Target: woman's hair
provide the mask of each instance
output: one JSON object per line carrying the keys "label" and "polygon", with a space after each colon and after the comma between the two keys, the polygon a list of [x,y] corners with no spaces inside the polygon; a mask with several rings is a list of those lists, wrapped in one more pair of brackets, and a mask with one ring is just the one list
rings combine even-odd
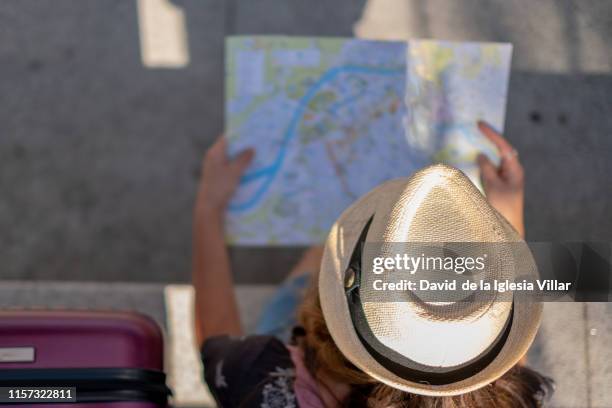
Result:
{"label": "woman's hair", "polygon": [[332,339],[322,313],[318,291],[315,284],[310,286],[299,312],[299,321],[305,332],[297,342],[304,349],[305,364],[314,378],[320,379],[324,376],[337,382],[351,386],[351,392],[345,400],[341,401],[341,405],[347,407],[450,408],[466,407],[479,408],[489,407],[506,408],[526,408],[539,407],[552,391],[552,381],[533,370],[523,366],[516,365],[500,378],[483,388],[462,395],[447,397],[435,397],[412,394],[402,391],[379,382],[356,367],[345,358]]}

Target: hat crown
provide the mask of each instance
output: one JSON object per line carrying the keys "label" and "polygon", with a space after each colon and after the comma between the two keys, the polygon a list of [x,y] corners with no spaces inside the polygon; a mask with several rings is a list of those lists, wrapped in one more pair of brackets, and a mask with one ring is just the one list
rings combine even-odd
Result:
{"label": "hat crown", "polygon": [[[375,213],[382,216],[373,222],[372,231],[374,239],[387,242],[501,242],[520,241],[520,236],[508,232],[502,223],[506,222],[490,206],[484,197],[464,174],[458,170],[448,166],[439,164],[425,168],[414,175],[395,199],[383,201]],[[367,239],[373,239],[371,234]]]}
{"label": "hat crown", "polygon": [[[516,238],[505,231],[500,219],[481,194],[463,173],[449,166],[435,165],[416,173],[394,199],[387,198],[379,202],[366,240],[366,258],[378,256],[389,258],[405,254],[418,257],[426,244],[428,255],[444,258],[449,247],[472,252],[483,250],[487,243],[512,241]],[[511,311],[511,302],[503,301],[493,294],[477,291],[469,300],[449,301],[453,294],[443,290],[421,292],[428,298],[420,298],[418,291],[388,291],[383,295],[374,289],[370,281],[379,277],[364,274],[361,295],[365,317],[374,336],[384,345],[420,365],[435,367],[447,367],[458,366],[476,358],[490,348],[503,331]],[[511,277],[512,263],[511,254],[496,254],[498,262],[488,265],[482,273],[482,279],[505,279]],[[454,272],[437,273],[430,271],[420,271],[413,276],[415,283],[422,279],[435,282],[442,282],[447,278],[452,281]],[[432,347],[417,347],[427,341]]]}

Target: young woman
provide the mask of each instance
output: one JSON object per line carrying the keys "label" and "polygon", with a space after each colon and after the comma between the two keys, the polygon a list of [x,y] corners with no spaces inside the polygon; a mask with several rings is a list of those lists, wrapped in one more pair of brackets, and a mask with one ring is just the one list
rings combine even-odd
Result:
{"label": "young woman", "polygon": [[246,151],[229,161],[224,138],[219,139],[206,154],[195,212],[193,281],[196,292],[196,332],[204,363],[205,379],[220,406],[231,407],[530,407],[539,406],[551,388],[550,381],[520,363],[536,332],[540,317],[541,306],[528,302],[495,302],[471,312],[459,308],[429,307],[412,302],[384,303],[368,302],[368,291],[359,288],[360,250],[366,242],[397,241],[406,240],[406,235],[431,239],[432,235],[446,241],[475,241],[518,242],[523,235],[523,170],[516,152],[504,138],[484,123],[479,123],[479,128],[498,148],[502,162],[498,168],[482,154],[478,159],[487,201],[459,171],[438,165],[409,178],[386,183],[359,200],[342,215],[332,229],[325,247],[314,247],[307,251],[263,311],[256,335],[244,336],[236,303],[229,260],[223,232],[223,214],[242,174],[252,159],[253,151]]}

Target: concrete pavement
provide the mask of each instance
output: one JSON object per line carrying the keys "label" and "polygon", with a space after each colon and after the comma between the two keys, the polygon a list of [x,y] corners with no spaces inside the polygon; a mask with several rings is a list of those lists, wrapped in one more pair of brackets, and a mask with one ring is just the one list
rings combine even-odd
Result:
{"label": "concrete pavement", "polygon": [[[180,67],[154,67],[143,65],[139,26],[143,24],[136,1],[5,0],[0,3],[0,241],[2,265],[0,276],[5,279],[172,281],[188,281],[190,265],[191,212],[202,154],[223,129],[223,39],[232,34],[352,35],[354,26],[359,36],[378,38],[428,37],[461,40],[508,41],[515,45],[506,126],[507,137],[519,149],[527,174],[526,232],[530,240],[611,240],[612,234],[612,189],[610,183],[612,148],[612,87],[610,47],[612,5],[607,0],[552,1],[354,0],[327,1],[275,0],[150,0],[167,3],[183,14],[189,63]],[[236,248],[231,252],[238,280],[244,283],[279,282],[299,253],[299,248],[257,249]]]}

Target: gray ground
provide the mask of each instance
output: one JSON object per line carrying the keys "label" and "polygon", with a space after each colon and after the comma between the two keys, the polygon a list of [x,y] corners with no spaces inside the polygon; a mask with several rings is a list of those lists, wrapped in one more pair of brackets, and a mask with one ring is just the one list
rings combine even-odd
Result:
{"label": "gray ground", "polygon": [[[105,281],[116,283],[83,285],[12,283],[0,284],[0,307],[24,305],[125,308],[143,310],[165,323],[162,285],[125,285],[116,281],[149,282],[184,282],[189,278],[191,210],[202,154],[223,127],[223,38],[230,34],[352,35],[354,26],[360,36],[379,38],[433,37],[442,39],[508,41],[515,45],[505,134],[519,150],[527,172],[527,231],[530,240],[612,240],[612,97],[612,54],[609,41],[612,36],[612,3],[606,0],[497,0],[434,0],[426,1],[392,0],[172,0],[186,13],[190,60],[186,68],[147,68],[141,63],[136,2],[129,0],[1,0],[0,9],[0,279]],[[536,366],[555,377],[559,385],[556,407],[610,407],[611,360],[610,304],[548,304],[544,324],[530,356]],[[277,282],[300,253],[300,248],[268,249],[235,248],[231,251],[239,283]],[[240,299],[249,302],[248,289]]]}
{"label": "gray ground", "polygon": [[[191,211],[201,155],[223,128],[223,40],[226,35],[256,33],[351,36],[356,22],[358,34],[377,38],[430,37],[449,39],[511,41],[515,45],[506,128],[508,137],[520,151],[527,173],[527,227],[530,240],[612,240],[612,136],[612,83],[609,39],[612,34],[612,4],[608,1],[412,1],[390,0],[313,1],[289,0],[177,0],[173,3],[185,10],[191,62],[185,69],[146,68],[141,64],[136,2],[123,0],[56,0],[48,3],[35,0],[1,0],[0,7],[0,241],[1,277],[15,279],[50,279],[158,281],[186,281],[189,276]],[[234,249],[233,256],[240,282],[277,281],[299,253],[298,249]]]}

